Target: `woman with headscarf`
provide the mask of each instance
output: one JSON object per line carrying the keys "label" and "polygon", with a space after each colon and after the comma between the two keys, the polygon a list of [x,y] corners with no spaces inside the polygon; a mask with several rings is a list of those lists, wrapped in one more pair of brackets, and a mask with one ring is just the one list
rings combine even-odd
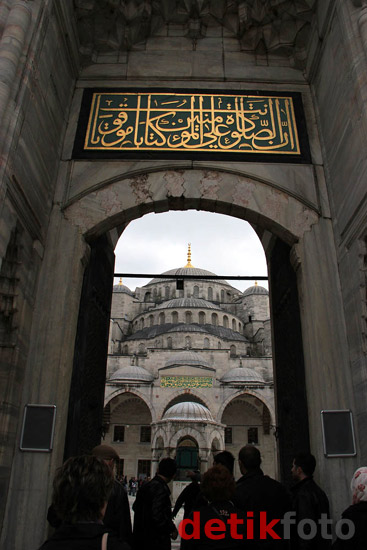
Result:
{"label": "woman with headscarf", "polygon": [[343,525],[342,532],[345,537],[348,533],[353,535],[347,538],[337,538],[333,545],[333,550],[366,550],[367,546],[367,467],[362,467],[357,469],[353,476],[351,483],[352,501],[352,505],[347,508],[342,514],[342,519],[351,521],[354,525],[354,535],[350,530],[350,525]]}

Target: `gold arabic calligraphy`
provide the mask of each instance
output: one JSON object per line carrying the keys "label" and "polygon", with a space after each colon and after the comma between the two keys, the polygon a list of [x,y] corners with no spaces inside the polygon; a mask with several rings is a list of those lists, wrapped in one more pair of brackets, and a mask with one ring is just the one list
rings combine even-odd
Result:
{"label": "gold arabic calligraphy", "polygon": [[84,148],[88,150],[124,150],[129,151],[144,150],[213,151],[300,154],[293,102],[291,97],[268,97],[241,95],[178,94],[160,93],[154,94],[146,93],[95,93],[93,97]]}

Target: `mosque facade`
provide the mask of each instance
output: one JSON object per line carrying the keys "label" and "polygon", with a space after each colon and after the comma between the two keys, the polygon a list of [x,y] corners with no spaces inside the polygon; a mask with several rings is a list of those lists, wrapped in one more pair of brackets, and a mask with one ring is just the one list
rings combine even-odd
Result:
{"label": "mosque facade", "polygon": [[[104,441],[114,446],[121,457],[120,474],[141,478],[154,475],[158,460],[165,456],[175,457],[179,467],[177,479],[185,482],[187,470],[198,469],[203,472],[212,464],[215,453],[222,450],[229,450],[236,458],[241,447],[246,444],[256,445],[261,452],[266,473],[277,476],[273,377],[268,289],[256,284],[242,293],[224,280],[211,279],[215,274],[191,265],[190,245],[186,266],[168,271],[133,292],[121,282],[113,287],[104,415]],[[182,278],[184,287],[178,290],[176,280],[166,275]],[[240,475],[236,459],[235,476]]]}

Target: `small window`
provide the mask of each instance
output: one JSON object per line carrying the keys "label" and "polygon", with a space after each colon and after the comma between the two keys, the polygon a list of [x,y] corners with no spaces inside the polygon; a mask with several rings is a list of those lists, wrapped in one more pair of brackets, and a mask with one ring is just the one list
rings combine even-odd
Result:
{"label": "small window", "polygon": [[248,444],[258,445],[258,428],[249,428],[248,431]]}
{"label": "small window", "polygon": [[232,427],[226,427],[225,430],[225,444],[232,444],[233,440],[232,435]]}
{"label": "small window", "polygon": [[212,287],[208,287],[208,300],[212,300],[213,298],[213,289]]}
{"label": "small window", "polygon": [[208,338],[204,338],[204,347],[205,349],[209,349],[210,347],[210,342]]}
{"label": "small window", "polygon": [[223,327],[228,328],[229,320],[228,322],[228,318],[225,314],[225,316],[223,316]]}
{"label": "small window", "polygon": [[188,311],[185,314],[185,320],[186,324],[191,324],[192,322],[192,313]]}
{"label": "small window", "polygon": [[140,442],[145,443],[150,443],[151,441],[151,426],[141,426],[140,431]]}
{"label": "small window", "polygon": [[236,347],[235,345],[231,345],[230,348],[230,356],[232,357],[236,357],[237,352]]}
{"label": "small window", "polygon": [[165,315],[162,311],[159,315],[159,324],[161,325],[165,323]]}
{"label": "small window", "polygon": [[215,313],[213,313],[212,316],[212,324],[215,326],[219,325],[218,324],[218,315]]}
{"label": "small window", "polygon": [[199,313],[199,324],[205,324],[206,321],[206,317],[205,312],[201,311]]}
{"label": "small window", "polygon": [[172,313],[172,323],[174,324],[178,323],[178,312],[174,311]]}
{"label": "small window", "polygon": [[223,289],[221,291],[221,302],[224,302],[225,300],[225,293]]}
{"label": "small window", "polygon": [[170,288],[171,287],[167,286],[165,288],[165,298],[168,299],[169,299],[170,295]]}
{"label": "small window", "polygon": [[193,294],[194,298],[199,298],[199,286],[195,285],[193,290]]}
{"label": "small window", "polygon": [[116,442],[123,442],[124,440],[124,435],[125,427],[123,426],[115,426],[114,429],[114,439],[112,439]]}
{"label": "small window", "polygon": [[155,316],[151,315],[149,317],[149,326],[153,326],[154,324],[154,317]]}
{"label": "small window", "polygon": [[173,338],[169,337],[167,339],[167,347],[168,349],[172,349],[172,339]]}

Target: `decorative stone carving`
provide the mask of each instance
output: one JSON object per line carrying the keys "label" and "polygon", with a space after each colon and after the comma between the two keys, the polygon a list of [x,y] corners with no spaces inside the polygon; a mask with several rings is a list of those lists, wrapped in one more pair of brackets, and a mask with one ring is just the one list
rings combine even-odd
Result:
{"label": "decorative stone carving", "polygon": [[89,57],[103,53],[117,53],[143,47],[149,37],[162,36],[165,27],[175,26],[175,36],[180,35],[196,41],[205,37],[207,28],[221,27],[225,34],[238,39],[241,49],[246,51],[267,53],[287,57],[292,56],[295,60],[302,58],[296,51],[304,49],[307,44],[310,24],[316,0],[174,0],[80,0],[75,0],[76,14],[82,55]]}

